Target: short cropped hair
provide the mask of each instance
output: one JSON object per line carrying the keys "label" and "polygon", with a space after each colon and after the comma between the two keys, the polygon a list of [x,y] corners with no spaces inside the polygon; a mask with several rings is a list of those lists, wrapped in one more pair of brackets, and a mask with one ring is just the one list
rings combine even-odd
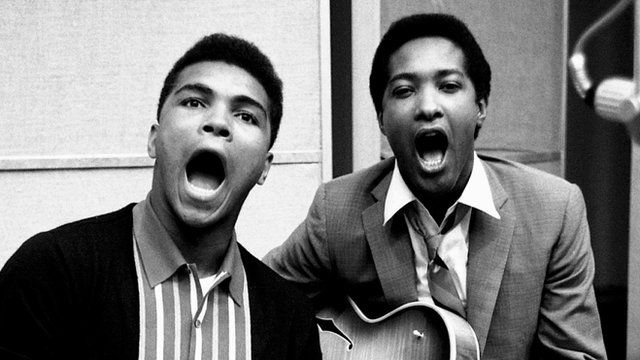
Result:
{"label": "short cropped hair", "polygon": [[430,37],[442,37],[448,39],[461,48],[465,58],[465,69],[471,80],[476,92],[476,101],[484,100],[488,102],[491,78],[491,70],[479,45],[470,31],[464,23],[452,15],[432,13],[430,14],[417,14],[402,18],[394,22],[383,37],[375,52],[370,77],[370,92],[377,114],[381,113],[383,96],[389,77],[389,61],[394,52],[406,43],[417,38]]}
{"label": "short cropped hair", "polygon": [[253,43],[235,36],[219,33],[215,33],[202,38],[179,59],[165,78],[163,87],[160,94],[157,111],[157,120],[159,121],[162,108],[167,98],[173,89],[180,73],[184,68],[196,63],[208,61],[220,61],[242,68],[255,78],[264,88],[270,101],[270,110],[269,114],[271,131],[270,148],[274,143],[279,129],[283,107],[282,82],[268,57],[257,48]]}

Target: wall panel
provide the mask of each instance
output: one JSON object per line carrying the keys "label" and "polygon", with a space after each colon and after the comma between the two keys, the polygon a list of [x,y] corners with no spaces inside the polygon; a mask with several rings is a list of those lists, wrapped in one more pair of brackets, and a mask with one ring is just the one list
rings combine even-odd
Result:
{"label": "wall panel", "polygon": [[151,161],[146,159],[146,140],[149,127],[155,120],[157,101],[164,77],[178,57],[202,36],[214,32],[224,32],[241,36],[253,42],[271,58],[284,83],[284,114],[279,137],[274,148],[276,163],[267,184],[251,195],[237,232],[249,238],[260,238],[255,247],[250,240],[246,245],[258,256],[283,240],[305,213],[315,189],[330,168],[330,155],[325,149],[330,142],[325,136],[330,109],[326,60],[328,53],[326,2],[313,0],[268,0],[257,2],[248,0],[192,1],[90,1],[69,0],[65,1],[14,1],[3,5],[3,19],[0,23],[0,95],[0,197],[2,203],[0,225],[0,267],[6,256],[31,234],[65,222],[115,209],[143,198],[150,185]]}
{"label": "wall panel", "polygon": [[144,199],[151,184],[151,168],[126,169],[90,169],[34,171],[16,171],[0,172],[0,199],[4,199],[0,208],[0,267],[22,242],[35,233],[55,227],[67,222],[119,209],[129,203]]}

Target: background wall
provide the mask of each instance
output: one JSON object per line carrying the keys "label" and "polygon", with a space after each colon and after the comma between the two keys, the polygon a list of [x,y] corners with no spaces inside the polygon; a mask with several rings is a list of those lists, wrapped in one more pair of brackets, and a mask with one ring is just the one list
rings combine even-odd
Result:
{"label": "background wall", "polygon": [[[629,244],[630,152],[630,140],[623,125],[603,120],[594,114],[593,110],[587,107],[572,89],[567,89],[567,117],[566,178],[578,184],[584,193],[596,262],[595,286],[610,359],[624,359],[626,339],[635,338],[636,347],[635,354],[627,353],[627,359],[637,359],[640,354],[638,332],[626,334]],[[596,83],[610,76],[625,76],[631,79],[633,71],[633,6],[630,6],[622,16],[592,39],[586,49],[589,73]],[[569,32],[570,44],[574,44],[587,27],[606,12],[615,2],[571,0],[569,8]]]}
{"label": "background wall", "polygon": [[238,226],[239,239],[258,257],[283,240],[303,217],[319,183],[331,174],[331,152],[326,150],[330,140],[322,133],[330,130],[330,104],[328,100],[328,6],[326,2],[311,0],[254,2],[249,0],[191,1],[164,0],[160,1],[15,1],[4,4],[0,32],[0,126],[0,267],[23,240],[36,233],[69,221],[114,210],[145,197],[151,183],[151,161],[146,154],[147,133],[155,118],[157,99],[165,76],[175,61],[202,36],[214,32],[225,32],[241,36],[253,42],[271,58],[284,83],[284,114],[279,137],[274,148],[275,163],[265,185],[254,189],[243,209]]}

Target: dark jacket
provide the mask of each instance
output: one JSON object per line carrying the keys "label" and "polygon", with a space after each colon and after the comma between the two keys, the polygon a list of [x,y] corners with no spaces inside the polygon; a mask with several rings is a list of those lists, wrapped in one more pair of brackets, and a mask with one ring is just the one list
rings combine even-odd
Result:
{"label": "dark jacket", "polygon": [[[0,358],[69,359],[134,359],[138,357],[139,328],[139,301],[133,251],[131,205],[115,212],[67,224],[53,230],[38,234],[25,242],[8,261],[0,273]],[[241,255],[247,278],[250,304],[252,359],[320,359],[320,353],[317,328],[311,308],[304,296],[240,246]]]}

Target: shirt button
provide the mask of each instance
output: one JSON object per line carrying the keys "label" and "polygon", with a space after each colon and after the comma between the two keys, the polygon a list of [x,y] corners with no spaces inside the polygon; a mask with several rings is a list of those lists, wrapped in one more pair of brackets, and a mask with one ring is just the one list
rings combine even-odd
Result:
{"label": "shirt button", "polygon": [[201,324],[201,322],[198,318],[196,321],[195,319],[194,325],[196,328],[200,328]]}

